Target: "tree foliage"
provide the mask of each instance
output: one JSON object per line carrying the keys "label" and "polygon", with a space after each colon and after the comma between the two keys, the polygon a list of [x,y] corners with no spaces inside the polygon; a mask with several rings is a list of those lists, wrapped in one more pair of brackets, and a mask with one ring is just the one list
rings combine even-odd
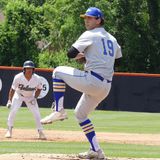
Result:
{"label": "tree foliage", "polygon": [[[31,59],[38,63],[41,66],[48,67],[62,65],[60,64],[74,65],[77,67],[81,67],[67,61],[65,55],[65,53],[75,40],[79,37],[81,33],[85,31],[84,22],[79,16],[80,14],[84,13],[88,7],[95,6],[101,9],[105,16],[105,29],[115,36],[122,48],[123,61],[119,71],[136,72],[159,73],[160,67],[160,37],[160,0],[141,0],[137,1],[111,0],[90,0],[86,1],[80,0],[10,0],[6,1],[2,0],[0,5],[5,11],[6,20],[5,23],[0,25],[0,61],[1,65],[21,65],[23,60]],[[50,44],[50,49],[42,52],[36,48],[36,41],[43,41],[43,40]],[[45,55],[50,60],[45,59]]]}
{"label": "tree foliage", "polygon": [[17,0],[16,1],[8,3],[5,10],[5,14],[6,18],[4,24],[1,25],[1,36],[0,55],[0,59],[1,65],[13,65],[17,66],[22,65],[23,62],[27,59],[31,59],[35,61],[36,63],[38,60],[38,54],[39,52],[36,45],[36,41],[49,34],[48,25],[45,20],[45,18],[43,15],[43,8],[39,7],[35,7],[34,5],[29,5],[25,0],[21,1]]}
{"label": "tree foliage", "polygon": [[[123,51],[124,59],[122,67],[123,67],[122,70],[132,72],[152,72],[158,73],[159,71],[159,66],[157,62],[159,61],[160,63],[160,58],[157,58],[160,56],[158,47],[157,43],[160,45],[158,41],[157,42],[158,38],[154,35],[159,34],[158,30],[160,31],[157,27],[160,23],[157,21],[160,14],[157,8],[156,16],[155,13],[150,11],[149,12],[148,4],[150,8],[151,8],[158,5],[159,2],[155,3],[144,0],[134,1],[127,1],[119,0],[119,4],[117,8],[117,19],[118,17],[117,25],[117,29],[121,32],[117,32],[117,35],[120,41]],[[156,20],[154,25],[150,25],[150,22],[153,22],[152,18],[153,16]],[[129,67],[124,67],[127,65]]]}
{"label": "tree foliage", "polygon": [[149,21],[149,34],[148,38],[150,41],[149,46],[150,46],[149,58],[149,67],[148,72],[152,72],[159,73],[160,69],[160,37],[160,1],[158,0],[147,0],[148,4]]}
{"label": "tree foliage", "polygon": [[[101,0],[101,2],[98,1],[100,0],[90,0],[86,1],[78,0],[75,1],[71,0],[58,0],[60,1],[55,1],[55,2],[49,10],[46,10],[46,14],[52,23],[53,24],[51,34],[50,36],[54,46],[54,49],[59,50],[70,47],[70,46],[80,35],[85,30],[83,18],[82,20],[79,15],[85,13],[86,9],[91,6],[95,6],[101,8],[102,12],[103,11],[107,18],[107,23],[110,24],[114,24],[113,17],[114,19],[115,10],[113,9],[115,2],[114,3],[106,2],[106,0]],[[113,32],[115,32],[115,26],[111,27],[111,26],[106,24],[105,27],[107,28]],[[113,14],[110,14],[111,9],[113,12]],[[46,3],[45,5],[52,5],[47,3]]]}

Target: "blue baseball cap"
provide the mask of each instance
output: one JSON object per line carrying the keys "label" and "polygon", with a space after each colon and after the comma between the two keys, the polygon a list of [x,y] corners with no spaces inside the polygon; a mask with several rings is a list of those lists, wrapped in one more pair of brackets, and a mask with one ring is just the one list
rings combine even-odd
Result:
{"label": "blue baseball cap", "polygon": [[99,8],[93,7],[89,7],[91,8],[88,8],[85,14],[81,14],[80,16],[81,18],[85,18],[86,16],[99,18],[104,19],[104,16],[102,12]]}

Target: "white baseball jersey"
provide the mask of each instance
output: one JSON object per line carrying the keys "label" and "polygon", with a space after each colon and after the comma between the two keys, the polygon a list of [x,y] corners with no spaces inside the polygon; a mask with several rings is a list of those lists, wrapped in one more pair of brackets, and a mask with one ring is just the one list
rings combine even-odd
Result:
{"label": "white baseball jersey", "polygon": [[42,89],[42,85],[40,76],[36,75],[38,74],[33,74],[30,80],[28,81],[25,77],[23,71],[15,76],[11,87],[15,90],[15,93],[12,99],[11,109],[8,118],[7,123],[8,127],[13,127],[14,123],[14,121],[16,114],[18,110],[21,106],[23,102],[25,102],[28,108],[29,108],[33,115],[35,119],[37,129],[40,130],[44,129],[43,128],[41,123],[40,122],[41,116],[39,110],[38,104],[36,99],[34,98],[35,92],[38,89]]}
{"label": "white baseball jersey", "polygon": [[34,73],[29,81],[26,79],[23,72],[22,72],[18,74],[14,77],[14,79],[12,85],[12,90],[13,88],[16,92],[18,94],[24,97],[33,97],[35,93],[36,89],[42,89],[42,84],[40,76],[38,76],[38,75]]}
{"label": "white baseball jersey", "polygon": [[83,52],[85,56],[86,60],[85,68],[83,68],[87,71],[94,71],[99,74],[104,78],[110,80],[112,80],[112,78],[114,71],[114,65],[115,59],[122,57],[121,48],[117,42],[117,40],[103,28],[101,26],[100,28],[96,28],[92,30],[85,31],[79,38],[72,46],[76,48],[79,52]]}

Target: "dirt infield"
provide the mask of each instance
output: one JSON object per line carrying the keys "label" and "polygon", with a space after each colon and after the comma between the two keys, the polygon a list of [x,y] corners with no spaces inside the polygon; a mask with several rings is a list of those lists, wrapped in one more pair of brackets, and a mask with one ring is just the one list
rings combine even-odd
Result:
{"label": "dirt infield", "polygon": [[[80,160],[76,155],[72,155],[58,154],[6,154],[4,155],[0,155],[0,160]],[[149,159],[143,158],[138,158],[140,159],[134,158],[109,158],[106,160],[160,160],[160,159],[156,158],[158,159],[147,158]]]}
{"label": "dirt infield", "polygon": [[[97,132],[97,137],[100,142],[114,143],[131,144],[135,144],[154,145],[160,145],[160,134],[135,134],[119,133],[115,133]],[[54,154],[34,154],[30,153],[32,154],[10,154],[0,155],[0,160],[81,160],[75,155]],[[83,142],[87,141],[83,133],[78,131],[64,131],[48,130],[44,130],[44,132],[47,138],[48,139],[44,141],[53,142]],[[37,132],[36,130],[26,129],[14,129],[13,132],[13,137],[8,139],[4,137],[6,130],[7,129],[4,129],[0,128],[0,141],[21,141],[25,142],[42,141],[37,138]],[[160,158],[155,159],[149,158],[148,159],[142,158],[136,159],[138,158],[109,158],[109,160],[160,160]]]}
{"label": "dirt infield", "polygon": [[[114,133],[98,132],[97,135],[99,141],[101,142],[114,143],[131,144],[135,144],[154,145],[160,145],[160,134],[138,134],[120,133]],[[66,131],[48,130],[44,130],[45,136],[46,134],[47,140],[45,141],[49,141],[68,142],[82,142],[87,141],[83,133],[84,132],[74,131]],[[6,130],[7,129],[4,129],[0,128],[0,141],[40,141],[37,137],[37,132],[36,130],[26,129],[13,129],[13,135],[12,139],[8,139],[4,138],[4,137]]]}

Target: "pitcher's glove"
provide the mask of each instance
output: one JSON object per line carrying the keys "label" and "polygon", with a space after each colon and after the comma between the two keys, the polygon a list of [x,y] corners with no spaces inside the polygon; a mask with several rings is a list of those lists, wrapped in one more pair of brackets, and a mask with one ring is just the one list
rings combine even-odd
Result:
{"label": "pitcher's glove", "polygon": [[86,63],[86,59],[84,55],[84,53],[78,53],[78,54],[74,59],[77,61],[75,62],[82,63]]}
{"label": "pitcher's glove", "polygon": [[81,57],[83,58],[76,59],[76,62],[81,63],[79,64],[86,63],[86,61],[85,57]]}
{"label": "pitcher's glove", "polygon": [[7,105],[6,103],[7,108],[11,108],[11,104],[12,104],[11,100],[8,100]]}

